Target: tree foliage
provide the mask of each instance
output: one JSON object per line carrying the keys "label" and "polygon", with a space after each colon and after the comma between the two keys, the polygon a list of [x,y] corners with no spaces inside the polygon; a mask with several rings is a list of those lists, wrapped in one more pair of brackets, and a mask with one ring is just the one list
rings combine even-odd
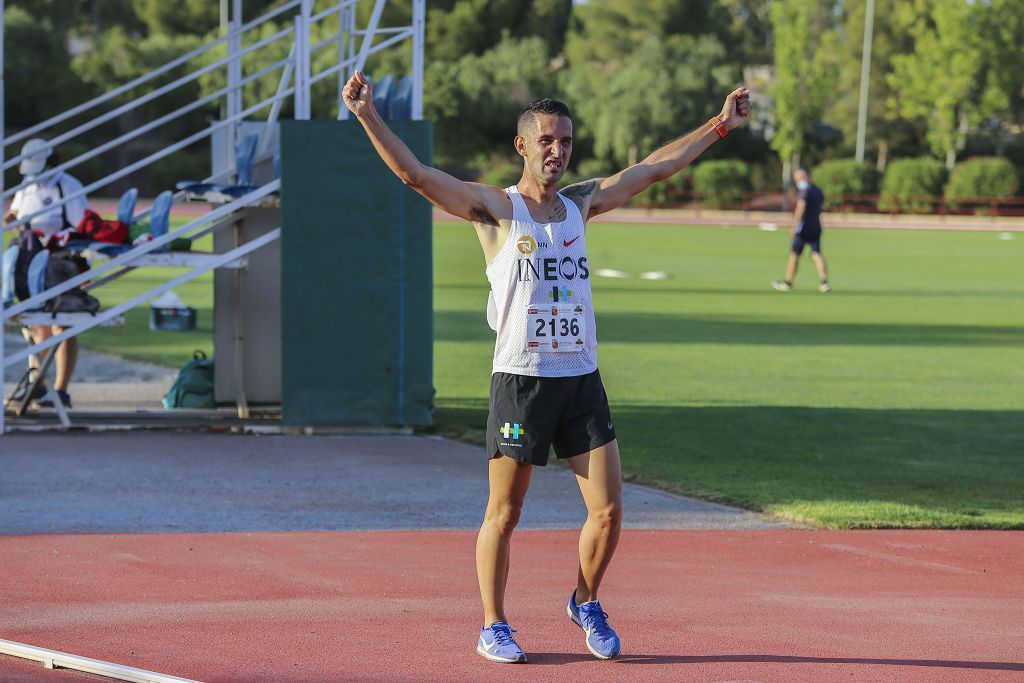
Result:
{"label": "tree foliage", "polygon": [[554,93],[554,80],[542,38],[517,39],[506,36],[497,45],[481,54],[468,54],[453,62],[436,61],[428,65],[425,78],[430,97],[425,97],[426,117],[436,121],[435,129],[436,157],[440,164],[458,165],[478,161],[481,156],[500,150],[507,155],[511,153],[518,115],[525,106],[534,100]]}
{"label": "tree foliage", "polygon": [[430,62],[454,62],[469,54],[481,55],[491,49],[506,36],[516,38],[535,37],[541,39],[548,57],[560,53],[572,5],[570,0],[442,0],[431,3],[428,13],[426,59]]}
{"label": "tree foliage", "polygon": [[[856,133],[865,0],[586,0],[430,0],[427,17],[424,104],[426,116],[435,120],[435,160],[451,167],[487,168],[500,175],[508,170],[496,160],[510,155],[516,115],[530,100],[547,95],[565,100],[573,110],[576,139],[573,173],[610,174],[716,114],[726,93],[747,77],[763,77],[766,90],[755,92],[755,121],[711,149],[705,157],[739,156],[747,161],[758,188],[779,178],[779,165],[766,140],[786,165],[851,155]],[[876,0],[867,137],[878,158],[934,154],[951,167],[959,155],[1002,153],[1024,168],[1024,88],[1024,0]],[[219,1],[201,0],[8,0],[6,7],[7,124],[10,131],[22,129],[110,89],[220,34]],[[225,69],[217,69],[178,93],[150,104],[144,114],[161,114],[225,87]],[[222,115],[221,104],[209,104],[150,135],[147,143],[155,147],[199,129]],[[412,50],[406,45],[371,57],[365,71],[375,77],[409,74]],[[334,117],[338,106],[336,78],[325,78],[313,86],[313,116]],[[251,74],[288,55],[287,40],[244,58],[243,74]],[[278,88],[279,70],[246,85],[245,105],[266,99]],[[384,8],[381,27],[409,24],[412,2],[389,1]],[[245,45],[291,25],[292,10],[245,38]],[[254,18],[284,0],[244,0],[245,20]],[[314,71],[334,61],[336,50],[331,46],[314,55]],[[337,32],[337,17],[317,25],[314,42]],[[96,132],[106,136],[137,124],[128,118]],[[374,3],[356,4],[357,24],[364,27]],[[227,53],[223,45],[191,65],[208,64]],[[828,142],[820,131],[841,129],[841,141]]]}
{"label": "tree foliage", "polygon": [[893,56],[893,71],[888,77],[890,86],[899,90],[899,97],[889,99],[892,115],[899,118],[919,121],[926,131],[926,138],[934,154],[944,157],[948,169],[954,166],[957,152],[963,149],[969,132],[984,118],[1009,113],[1009,103],[1006,93],[1001,91],[987,66],[983,46],[984,6],[980,3],[952,2],[948,0],[911,0],[897,5],[891,20],[906,29],[913,41],[912,52]]}
{"label": "tree foliage", "polygon": [[790,0],[772,4],[771,14],[775,46],[775,83],[771,93],[774,101],[773,119],[774,135],[770,143],[785,163],[797,164],[807,136],[814,124],[820,120],[826,104],[831,99],[835,81],[836,67],[834,59],[836,39],[831,21],[833,17],[830,6],[817,0]]}
{"label": "tree foliage", "polygon": [[661,38],[650,36],[617,63],[568,70],[564,80],[566,92],[582,123],[582,138],[590,140],[596,157],[608,162],[609,169],[633,162],[665,143],[684,134],[720,109],[722,101],[739,77],[737,66],[726,63],[724,46],[713,36],[674,35]]}

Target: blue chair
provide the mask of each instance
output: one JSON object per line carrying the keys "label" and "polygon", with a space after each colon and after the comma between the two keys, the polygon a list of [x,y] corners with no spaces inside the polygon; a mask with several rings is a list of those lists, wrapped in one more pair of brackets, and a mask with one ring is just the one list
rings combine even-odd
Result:
{"label": "blue chair", "polygon": [[121,197],[118,204],[117,215],[117,219],[127,225],[131,225],[133,221],[134,213],[138,192],[137,188],[129,188]]}
{"label": "blue chair", "polygon": [[47,269],[50,253],[46,248],[35,255],[29,263],[27,274],[27,283],[30,296],[34,296],[46,290],[45,282]]}
{"label": "blue chair", "polygon": [[236,150],[236,185],[243,185],[248,186],[252,185],[253,173],[253,162],[257,145],[259,139],[259,135],[247,135],[240,141]]}
{"label": "blue chair", "polygon": [[404,76],[398,81],[397,85],[392,91],[389,101],[389,112],[391,120],[407,120],[411,119],[412,113],[412,103],[413,81],[411,76]]}
{"label": "blue chair", "polygon": [[243,187],[248,189],[238,194],[238,196],[252,190],[253,162],[259,137],[254,134],[245,136],[239,142],[236,148],[236,183],[232,184],[224,183],[202,183],[195,181],[180,181],[176,183],[176,189],[185,191],[193,195],[201,195],[212,191],[233,194]]}
{"label": "blue chair", "polygon": [[6,307],[13,304],[15,300],[15,268],[18,256],[20,252],[20,247],[16,244],[12,244],[4,252],[2,258],[2,286],[0,286],[0,292],[2,292],[2,298],[3,306]]}
{"label": "blue chair", "polygon": [[394,78],[390,75],[386,75],[373,84],[373,104],[382,118],[389,119],[389,102],[393,88],[394,82]]}
{"label": "blue chair", "polygon": [[[170,211],[173,203],[173,195],[171,191],[166,190],[157,195],[150,210],[150,232],[154,239],[161,237],[167,233],[169,226]],[[161,248],[156,250],[156,252],[167,251],[169,247],[166,245]]]}

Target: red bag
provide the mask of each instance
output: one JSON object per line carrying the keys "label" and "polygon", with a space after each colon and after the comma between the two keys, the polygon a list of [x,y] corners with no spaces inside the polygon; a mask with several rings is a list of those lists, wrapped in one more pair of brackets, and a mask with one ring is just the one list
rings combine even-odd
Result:
{"label": "red bag", "polygon": [[74,239],[85,239],[93,241],[121,244],[128,242],[129,230],[126,224],[118,220],[105,220],[92,210],[86,209],[83,217],[78,225],[74,235]]}

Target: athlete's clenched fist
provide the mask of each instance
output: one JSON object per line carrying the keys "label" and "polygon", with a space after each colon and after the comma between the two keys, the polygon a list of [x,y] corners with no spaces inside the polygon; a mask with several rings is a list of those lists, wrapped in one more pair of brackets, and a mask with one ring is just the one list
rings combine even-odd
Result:
{"label": "athlete's clenched fist", "polygon": [[372,86],[370,82],[361,71],[357,69],[342,89],[342,98],[346,107],[354,114],[358,116],[367,108],[372,106]]}
{"label": "athlete's clenched fist", "polygon": [[735,129],[744,123],[750,111],[749,89],[740,87],[729,94],[724,104],[719,117],[722,122],[728,130]]}

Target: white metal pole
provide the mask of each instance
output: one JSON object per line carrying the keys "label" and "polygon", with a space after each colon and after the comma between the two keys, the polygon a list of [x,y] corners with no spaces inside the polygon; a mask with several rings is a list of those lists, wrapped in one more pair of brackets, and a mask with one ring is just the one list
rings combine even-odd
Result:
{"label": "white metal pole", "polygon": [[303,70],[301,87],[302,91],[302,111],[296,113],[296,119],[307,120],[311,118],[311,93],[310,89],[311,59],[312,23],[311,19],[312,9],[312,0],[303,0],[300,6],[303,26],[304,30],[301,43],[303,54],[301,65]]}
{"label": "white metal pole", "polygon": [[[351,7],[346,6],[340,9],[339,14],[338,37],[338,54],[337,58],[339,64],[344,63],[346,50],[346,37],[349,14],[353,11]],[[338,102],[338,111],[337,120],[342,120],[348,117],[343,115],[348,111],[342,100],[341,93],[348,76],[345,70],[340,70],[338,76],[338,83],[336,95]]]}
{"label": "white metal pole", "polygon": [[[4,78],[4,35],[5,31],[4,14],[4,0],[0,0],[0,168],[2,170],[6,140],[4,111],[5,103]],[[0,366],[0,437],[5,433],[5,412],[2,406],[2,400],[5,396],[3,386],[4,369]],[[0,316],[0,362],[5,356],[4,329],[2,316]],[[3,173],[0,169],[0,193],[2,195],[3,185]],[[0,231],[0,239],[4,233]]]}
{"label": "white metal pole", "polygon": [[[230,59],[227,69],[227,78],[229,90],[227,96],[227,113],[228,119],[235,117],[242,110],[242,91],[238,84],[241,79],[242,68],[241,59],[239,52],[242,46],[242,0],[232,0],[231,16],[229,22],[229,35],[228,46]],[[238,123],[231,123],[227,129],[227,144],[228,166],[233,166],[234,152],[237,142]]]}
{"label": "white metal pole", "polygon": [[379,23],[385,2],[385,0],[376,0],[370,19],[364,32],[356,65],[356,69],[363,70],[365,67],[365,63],[371,47],[376,36]]}
{"label": "white metal pole", "polygon": [[864,161],[865,151],[866,127],[871,57],[873,34],[874,0],[867,0],[864,33],[859,104],[857,138],[856,143],[856,159],[859,163]]}
{"label": "white metal pole", "polygon": [[38,662],[48,669],[62,668],[94,674],[116,680],[143,683],[200,683],[194,680],[95,659],[7,640],[0,640],[0,652],[11,656]]}
{"label": "white metal pole", "polygon": [[[339,64],[354,64],[355,48],[355,30],[356,18],[355,5],[345,9],[344,36],[339,47]],[[339,83],[337,95],[339,107],[337,120],[348,120],[350,113],[341,98],[341,90],[351,74],[351,68],[345,68],[340,70],[338,75]]]}
{"label": "white metal pole", "polygon": [[423,90],[425,13],[425,0],[413,0],[413,30],[412,53],[413,80],[412,107],[411,115],[413,120],[423,120]]}
{"label": "white metal pole", "polygon": [[260,154],[266,153],[270,147],[270,143],[274,136],[274,129],[276,128],[281,108],[284,101],[284,94],[289,86],[294,71],[296,47],[295,42],[293,42],[279,82],[278,88],[260,141],[258,149]]}
{"label": "white metal pole", "polygon": [[306,83],[308,75],[304,62],[308,55],[305,45],[307,35],[306,16],[301,12],[294,17],[295,24],[294,61],[295,65],[294,82],[294,119],[303,120],[306,107],[304,100],[306,93]]}
{"label": "white metal pole", "polygon": [[[4,13],[5,9],[4,4],[4,0],[0,0],[0,169],[4,167],[5,156],[6,136],[4,111],[5,111],[4,68],[4,36],[5,30]],[[3,173],[0,171],[0,194],[4,189],[4,180]],[[0,433],[2,433],[2,417],[0,417]]]}

